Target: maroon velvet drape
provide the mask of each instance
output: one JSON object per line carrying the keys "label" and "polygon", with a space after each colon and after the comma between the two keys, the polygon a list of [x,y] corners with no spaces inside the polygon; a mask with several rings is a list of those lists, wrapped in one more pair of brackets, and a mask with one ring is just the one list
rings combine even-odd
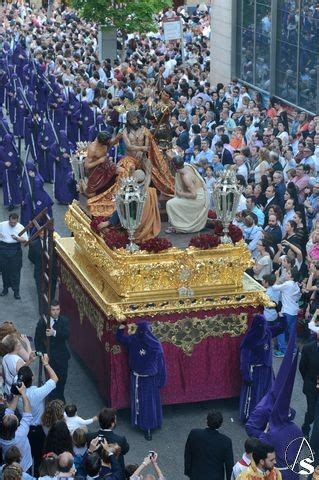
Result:
{"label": "maroon velvet drape", "polygon": [[[243,336],[233,337],[226,335],[220,337],[210,337],[195,345],[191,356],[185,354],[181,349],[170,343],[163,343],[167,369],[167,383],[161,392],[162,404],[168,404],[187,403],[208,400],[234,397],[239,395],[241,380],[239,368],[239,347]],[[60,286],[60,300],[62,312],[70,318],[71,326],[70,345],[91,372],[97,383],[99,392],[109,406],[120,408],[128,407],[130,403],[129,396],[129,375],[127,357],[124,347],[120,346],[120,353],[110,352],[113,346],[117,352],[114,332],[118,324],[115,320],[105,317],[105,323],[113,328],[104,330],[101,340],[97,337],[96,329],[85,316],[81,324],[77,305],[63,283]],[[231,308],[197,312],[188,312],[187,317],[198,317],[239,314],[243,312],[248,314],[248,324],[256,311],[253,307],[241,308],[235,309]],[[175,322],[186,315],[173,313],[168,315],[159,315],[150,320]],[[92,302],[91,298],[86,293],[88,302]],[[129,323],[140,318],[131,318]]]}

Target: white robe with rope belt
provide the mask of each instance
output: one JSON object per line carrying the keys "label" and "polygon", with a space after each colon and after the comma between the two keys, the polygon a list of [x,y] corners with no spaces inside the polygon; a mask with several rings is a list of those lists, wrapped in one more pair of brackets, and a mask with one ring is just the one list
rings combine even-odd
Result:
{"label": "white robe with rope belt", "polygon": [[[205,227],[208,215],[209,205],[208,191],[204,180],[195,168],[191,165],[186,165],[192,169],[195,174],[202,184],[197,190],[195,199],[175,197],[167,201],[166,208],[170,224],[178,232],[186,233],[199,232]],[[178,171],[175,178],[175,192],[177,189],[184,190],[184,187],[181,178],[181,176]]]}

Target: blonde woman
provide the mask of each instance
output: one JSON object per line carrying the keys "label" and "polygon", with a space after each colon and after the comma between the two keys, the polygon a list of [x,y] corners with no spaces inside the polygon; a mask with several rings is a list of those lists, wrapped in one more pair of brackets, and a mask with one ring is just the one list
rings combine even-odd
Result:
{"label": "blonde woman", "polygon": [[261,182],[261,178],[263,175],[267,175],[268,172],[270,168],[269,151],[265,148],[264,147],[259,149],[259,162],[255,168],[254,174],[255,182],[255,183],[259,183]]}
{"label": "blonde woman", "polygon": [[[3,358],[2,365],[3,385],[4,393],[10,394],[11,387],[16,379],[19,369],[23,366],[29,365],[35,357],[34,353],[31,350],[30,343],[25,335],[20,337],[15,333],[7,335],[2,339],[2,344],[7,351]],[[22,352],[25,353],[25,351],[22,346],[20,338],[24,340],[30,349],[30,351],[25,357],[25,361],[22,357]]]}

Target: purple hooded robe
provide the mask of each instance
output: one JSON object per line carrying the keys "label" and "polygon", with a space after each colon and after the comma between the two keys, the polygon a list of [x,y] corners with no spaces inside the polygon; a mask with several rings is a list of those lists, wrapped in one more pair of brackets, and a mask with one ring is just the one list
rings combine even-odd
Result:
{"label": "purple hooded robe", "polygon": [[132,335],[126,335],[123,329],[117,329],[117,340],[128,348],[129,364],[131,371],[131,403],[132,425],[137,427],[144,431],[150,430],[161,427],[162,421],[162,409],[160,399],[160,389],[165,385],[166,379],[166,371],[164,355],[162,346],[158,339],[151,333],[151,326],[149,322],[144,321],[137,324],[137,331]]}
{"label": "purple hooded robe", "polygon": [[49,154],[50,148],[55,142],[55,136],[53,130],[52,125],[47,119],[44,123],[39,135],[37,143],[39,148],[38,151],[38,162],[39,172],[46,183],[47,182],[53,182],[53,164],[52,159]]}
{"label": "purple hooded robe", "polygon": [[293,359],[293,355],[295,344],[296,331],[294,330],[289,339],[288,346],[274,382],[270,390],[259,402],[251,413],[245,425],[246,433],[251,437],[259,438],[265,429],[268,422],[275,403],[281,390],[287,375],[287,371],[289,370]]}
{"label": "purple hooded robe", "polygon": [[69,174],[72,170],[70,162],[70,157],[72,150],[72,144],[68,140],[66,132],[63,130],[59,132],[59,143],[55,142],[50,150],[50,154],[54,167],[54,191],[55,197],[60,203],[64,204],[68,204],[72,202],[74,198],[72,190],[69,187],[68,181],[69,179]]}
{"label": "purple hooded robe", "polygon": [[276,453],[276,457],[277,463],[276,467],[281,469],[282,477],[285,480],[296,480],[296,473],[287,467],[286,458],[290,466],[293,465],[299,449],[300,444],[294,440],[303,438],[303,434],[300,428],[292,421],[295,413],[295,410],[291,416],[290,405],[298,360],[298,350],[295,357],[286,373],[287,377],[283,385],[270,416],[269,423],[269,428],[267,432],[261,434],[259,439],[266,444],[274,446]]}
{"label": "purple hooded robe", "polygon": [[244,382],[242,386],[240,397],[240,418],[245,423],[258,403],[271,388],[274,376],[272,366],[272,338],[283,331],[282,325],[277,325],[269,327],[265,319],[262,315],[255,315],[251,325],[242,342],[240,348],[240,368]]}
{"label": "purple hooded robe", "polygon": [[[24,188],[22,189],[26,191],[26,194],[21,205],[21,223],[25,226],[46,207],[48,208],[48,215],[52,218],[52,208],[53,202],[49,195],[45,192],[44,188],[44,182],[42,177],[37,171],[35,166],[31,162],[27,162],[25,175],[28,175],[28,181],[24,176],[23,180]],[[30,171],[34,172],[35,176],[30,176]]]}
{"label": "purple hooded robe", "polygon": [[[17,152],[16,147],[14,143],[14,136],[11,134],[6,134],[4,137],[2,146],[0,148],[0,159],[1,169],[3,173],[3,202],[5,206],[9,206],[20,205],[21,201],[20,182],[19,170],[20,164],[20,159]],[[4,165],[7,163],[11,164],[8,166]]]}

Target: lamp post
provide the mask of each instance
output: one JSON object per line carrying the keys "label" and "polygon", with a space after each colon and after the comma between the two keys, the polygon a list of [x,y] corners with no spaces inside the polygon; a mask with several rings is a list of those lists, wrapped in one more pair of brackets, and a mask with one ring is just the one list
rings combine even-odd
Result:
{"label": "lamp post", "polygon": [[226,171],[222,172],[219,178],[213,188],[212,194],[218,219],[222,221],[223,225],[223,235],[221,239],[222,243],[226,244],[229,243],[233,243],[229,235],[229,226],[235,217],[242,192],[241,188],[237,185],[235,172],[232,168],[228,168]]}
{"label": "lamp post", "polygon": [[134,243],[134,236],[136,230],[140,224],[144,206],[147,193],[144,188],[140,186],[135,178],[130,177],[123,179],[120,189],[115,196],[116,209],[122,226],[128,231],[129,241],[130,242],[126,247],[127,250],[132,253],[139,250],[139,246]]}

